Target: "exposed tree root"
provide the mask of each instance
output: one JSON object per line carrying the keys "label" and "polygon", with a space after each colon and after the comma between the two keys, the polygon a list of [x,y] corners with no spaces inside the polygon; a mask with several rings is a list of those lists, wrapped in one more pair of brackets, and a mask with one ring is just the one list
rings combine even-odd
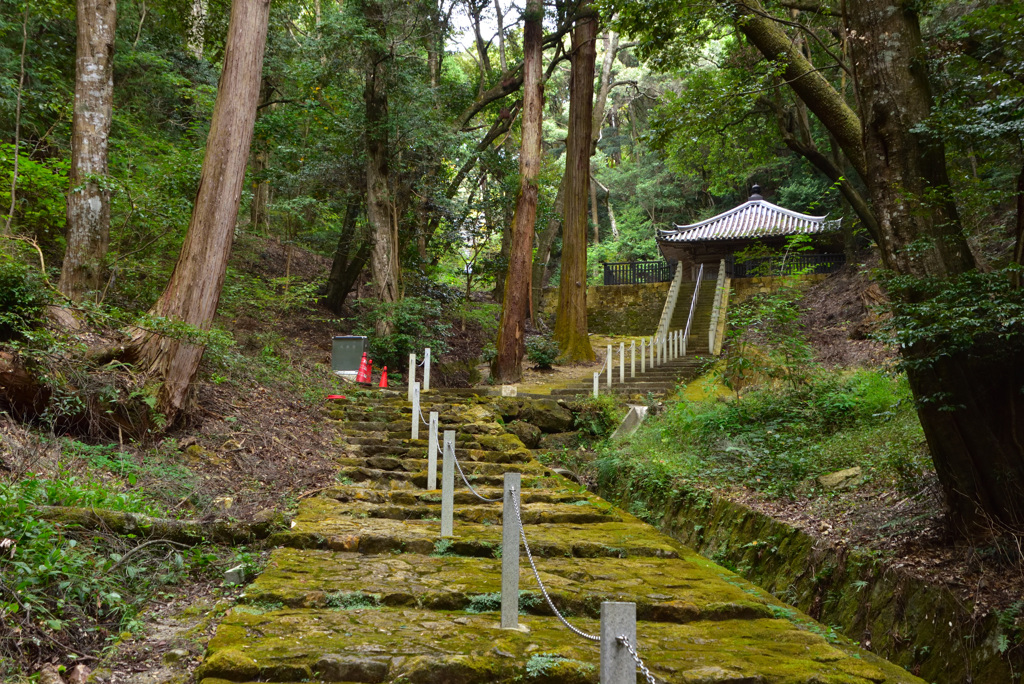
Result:
{"label": "exposed tree root", "polygon": [[251,521],[205,521],[156,518],[139,514],[105,509],[66,507],[60,506],[39,506],[32,510],[42,519],[92,530],[101,530],[120,535],[133,535],[144,539],[165,540],[188,545],[207,543],[234,545],[249,543],[267,538],[271,533],[290,526],[290,518],[283,513],[268,511],[256,515]]}

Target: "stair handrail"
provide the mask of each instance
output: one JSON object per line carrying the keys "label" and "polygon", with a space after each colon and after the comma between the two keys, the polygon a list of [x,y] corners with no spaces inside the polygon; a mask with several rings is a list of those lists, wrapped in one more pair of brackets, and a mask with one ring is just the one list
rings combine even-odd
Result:
{"label": "stair handrail", "polygon": [[715,353],[716,343],[723,298],[726,273],[725,259],[721,259],[713,303],[711,320],[709,330],[709,354],[714,355]]}
{"label": "stair handrail", "polygon": [[691,329],[704,270],[704,264],[701,264],[695,285],[687,321],[684,331],[683,336],[682,352],[685,357],[687,345]]}
{"label": "stair handrail", "polygon": [[660,344],[664,342],[667,336],[669,326],[674,312],[682,282],[683,269],[681,264],[677,264],[675,274],[666,297],[666,301],[663,310],[655,336],[656,342]]}

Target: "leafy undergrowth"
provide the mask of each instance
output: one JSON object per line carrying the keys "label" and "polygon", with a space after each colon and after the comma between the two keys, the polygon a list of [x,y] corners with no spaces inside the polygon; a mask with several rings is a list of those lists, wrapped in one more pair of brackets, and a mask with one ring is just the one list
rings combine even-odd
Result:
{"label": "leafy undergrowth", "polygon": [[859,465],[867,481],[905,491],[916,491],[930,465],[906,380],[863,370],[844,376],[820,376],[801,386],[776,389],[765,388],[749,392],[740,400],[713,400],[671,403],[624,446],[608,445],[599,450],[596,465],[603,483],[615,479],[656,498],[671,493],[672,488],[680,485],[725,489],[740,486],[772,496],[816,495],[815,477]]}
{"label": "leafy undergrowth", "polygon": [[187,546],[167,541],[146,541],[97,531],[73,530],[39,518],[38,506],[69,506],[95,508],[160,516],[169,514],[166,508],[136,489],[123,489],[106,482],[81,479],[65,470],[48,479],[27,474],[14,482],[0,482],[0,660],[0,678],[9,681],[34,669],[35,664],[54,658],[68,665],[81,658],[83,662],[142,628],[143,613],[151,601],[172,598],[182,585],[217,584],[224,568],[232,564],[253,565],[257,555],[241,547],[227,549],[207,545]]}
{"label": "leafy undergrowth", "polygon": [[[575,452],[571,468],[596,482],[599,490],[634,502],[631,512],[655,524],[674,500],[700,492],[713,492],[783,521],[836,548],[859,548],[919,578],[944,584],[982,616],[992,612],[1013,617],[1006,648],[1020,643],[1019,598],[1024,590],[1024,563],[1012,539],[983,549],[958,543],[945,515],[941,493],[905,376],[861,369],[852,371],[812,372],[804,384],[751,387],[738,399],[709,392],[703,400],[670,402],[625,442],[599,444],[592,452]],[[840,487],[824,486],[818,477],[857,467],[861,473]]]}

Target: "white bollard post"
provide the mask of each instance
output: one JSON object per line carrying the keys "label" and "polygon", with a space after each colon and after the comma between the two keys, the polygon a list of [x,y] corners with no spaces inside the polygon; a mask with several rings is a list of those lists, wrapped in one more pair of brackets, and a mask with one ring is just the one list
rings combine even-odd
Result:
{"label": "white bollard post", "polygon": [[633,649],[637,651],[636,634],[636,603],[614,602],[602,602],[601,607],[600,632],[600,684],[637,684],[637,668],[636,663],[624,645],[617,639],[620,635],[628,638]]}
{"label": "white bollard post", "polygon": [[408,389],[407,396],[407,400],[411,402],[412,401],[413,383],[415,381],[416,357],[415,353],[410,353],[409,356]]}
{"label": "white bollard post", "polygon": [[520,564],[520,532],[515,510],[516,502],[520,500],[521,473],[505,472],[504,477],[504,497],[502,527],[502,568],[501,591],[501,615],[500,628],[505,629],[518,629],[518,605]]}
{"label": "white bollard post", "polygon": [[453,512],[455,441],[455,431],[445,430],[443,437],[442,491],[441,530],[441,537],[453,537]]}
{"label": "white bollard post", "polygon": [[630,375],[631,379],[636,377],[636,342],[634,339],[631,343],[630,353],[631,359],[631,365]]}
{"label": "white bollard post", "polygon": [[420,386],[418,382],[414,382],[412,389],[412,409],[411,432],[411,439],[415,440],[419,438],[420,410]]}
{"label": "white bollard post", "polygon": [[438,412],[431,411],[429,415],[428,444],[428,470],[427,489],[432,490],[436,489],[437,471],[438,431],[438,424],[439,416]]}
{"label": "white bollard post", "polygon": [[422,387],[422,391],[429,391],[430,387],[431,348],[425,348],[424,357],[424,367]]}
{"label": "white bollard post", "polygon": [[624,362],[625,358],[625,350],[624,343],[620,341],[619,350],[619,380],[620,384],[623,384],[625,380],[625,366]]}
{"label": "white bollard post", "polygon": [[600,373],[596,371],[593,375],[593,395],[595,398],[599,396],[599,379]]}
{"label": "white bollard post", "polygon": [[655,337],[651,336],[648,348],[650,353],[650,367],[652,371],[655,366]]}
{"label": "white bollard post", "polygon": [[642,338],[640,345],[640,352],[641,374],[644,374],[646,371],[646,339]]}
{"label": "white bollard post", "polygon": [[607,372],[607,387],[610,389],[612,385],[612,377],[613,349],[611,345],[608,345],[607,348],[606,362]]}

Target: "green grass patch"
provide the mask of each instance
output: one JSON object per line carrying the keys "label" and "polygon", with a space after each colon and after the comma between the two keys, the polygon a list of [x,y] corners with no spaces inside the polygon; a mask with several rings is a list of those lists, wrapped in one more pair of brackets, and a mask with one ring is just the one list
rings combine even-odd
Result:
{"label": "green grass patch", "polygon": [[[812,487],[816,476],[859,465],[867,477],[885,481],[902,489],[914,489],[923,473],[932,468],[906,379],[862,369],[849,374],[818,374],[802,385],[754,389],[739,399],[725,402],[714,398],[693,402],[685,401],[669,405],[663,413],[644,424],[626,444],[602,445],[595,462],[601,486],[645,495],[643,500],[653,503],[682,488],[745,486],[774,496],[791,496],[799,488]],[[644,510],[633,512],[644,518]]]}

